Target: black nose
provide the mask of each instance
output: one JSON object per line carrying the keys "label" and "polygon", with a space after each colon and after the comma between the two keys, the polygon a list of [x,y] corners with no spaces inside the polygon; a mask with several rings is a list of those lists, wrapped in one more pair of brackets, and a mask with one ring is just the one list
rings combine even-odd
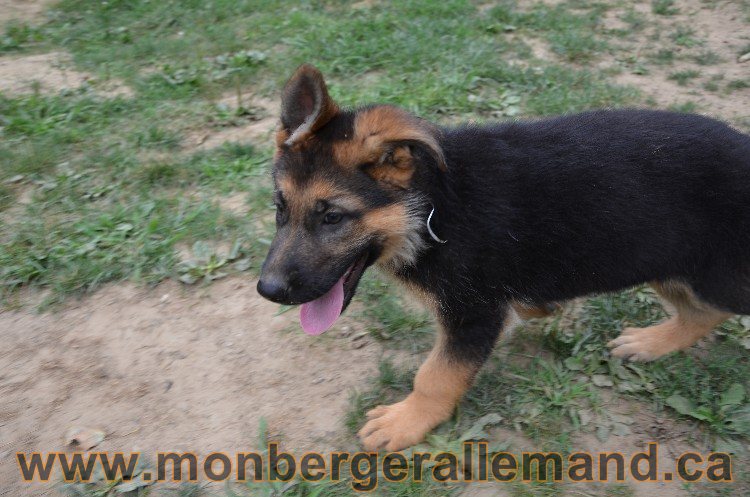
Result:
{"label": "black nose", "polygon": [[272,275],[261,277],[257,285],[257,290],[260,295],[267,299],[277,303],[285,303],[289,297],[289,286],[287,282],[280,278]]}

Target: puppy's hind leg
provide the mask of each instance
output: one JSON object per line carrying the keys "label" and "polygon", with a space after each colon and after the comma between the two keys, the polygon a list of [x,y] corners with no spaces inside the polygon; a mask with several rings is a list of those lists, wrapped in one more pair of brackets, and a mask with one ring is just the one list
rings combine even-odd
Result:
{"label": "puppy's hind leg", "polygon": [[689,286],[679,282],[668,281],[664,282],[653,282],[651,285],[661,297],[673,305],[677,312],[663,323],[644,328],[625,328],[619,337],[609,342],[612,355],[633,360],[648,361],[653,360],[672,352],[688,348],[707,335],[719,324],[731,316],[731,314],[718,310],[699,300]]}
{"label": "puppy's hind leg", "polygon": [[525,321],[530,319],[543,318],[550,316],[562,308],[561,304],[555,303],[550,303],[539,305],[530,305],[522,302],[514,301],[511,305],[513,310],[514,310],[520,319]]}

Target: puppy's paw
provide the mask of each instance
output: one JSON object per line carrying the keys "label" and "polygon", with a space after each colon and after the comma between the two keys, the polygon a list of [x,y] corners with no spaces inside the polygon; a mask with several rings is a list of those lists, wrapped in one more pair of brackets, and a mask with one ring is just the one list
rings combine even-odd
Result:
{"label": "puppy's paw", "polygon": [[611,348],[611,355],[635,361],[652,361],[680,348],[673,341],[673,337],[666,333],[662,326],[658,325],[647,328],[625,328],[619,337],[609,342],[607,346]]}
{"label": "puppy's paw", "polygon": [[425,406],[410,396],[403,401],[387,406],[380,406],[366,413],[369,420],[359,432],[358,435],[367,451],[375,451],[384,447],[387,451],[396,451],[404,449],[421,442],[429,431],[443,420],[445,416],[437,416],[433,413],[425,410]]}

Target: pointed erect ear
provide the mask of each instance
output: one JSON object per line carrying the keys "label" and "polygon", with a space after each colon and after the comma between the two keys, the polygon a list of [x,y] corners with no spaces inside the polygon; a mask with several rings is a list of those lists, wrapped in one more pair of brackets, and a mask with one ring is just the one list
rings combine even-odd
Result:
{"label": "pointed erect ear", "polygon": [[321,72],[312,65],[305,64],[300,66],[284,87],[281,105],[281,124],[288,137],[282,142],[287,145],[291,145],[303,138],[308,136],[328,122],[338,111],[338,107],[328,94],[327,88]]}

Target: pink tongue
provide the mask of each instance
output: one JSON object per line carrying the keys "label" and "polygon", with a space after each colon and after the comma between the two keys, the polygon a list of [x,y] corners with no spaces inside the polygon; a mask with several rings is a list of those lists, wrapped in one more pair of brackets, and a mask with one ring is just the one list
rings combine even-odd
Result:
{"label": "pink tongue", "polygon": [[300,321],[304,332],[310,335],[318,335],[329,329],[341,314],[344,300],[344,292],[343,288],[344,278],[343,276],[327,293],[315,300],[301,305],[300,314]]}

